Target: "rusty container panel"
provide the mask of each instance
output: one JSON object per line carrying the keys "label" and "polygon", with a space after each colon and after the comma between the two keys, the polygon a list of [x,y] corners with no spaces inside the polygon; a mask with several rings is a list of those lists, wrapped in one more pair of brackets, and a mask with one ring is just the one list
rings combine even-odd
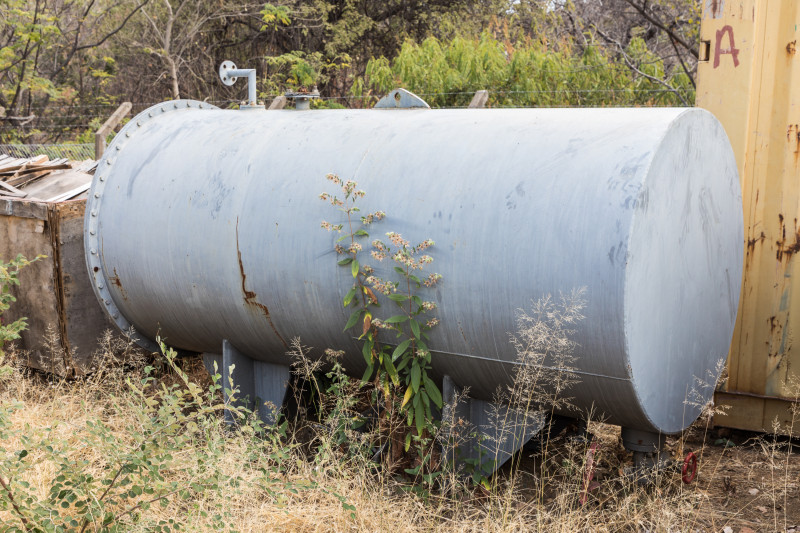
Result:
{"label": "rusty container panel", "polygon": [[796,89],[800,81],[797,49],[800,3],[793,0],[755,0],[733,1],[705,2],[701,31],[701,62],[698,68],[697,105],[713,112],[723,124],[732,143],[742,182],[745,234],[744,274],[738,315],[728,363],[728,377],[717,393],[717,403],[730,407],[726,414],[717,417],[716,424],[743,429],[772,431],[776,422],[784,433],[792,427],[791,403],[796,400],[800,386],[800,347],[794,347],[794,336],[800,329],[800,284],[792,283],[800,274],[800,264],[795,257],[800,249],[800,185],[798,169],[800,154],[800,96]]}
{"label": "rusty container panel", "polygon": [[64,359],[61,353],[61,341],[58,297],[54,273],[56,269],[56,256],[53,252],[52,227],[47,205],[40,203],[10,200],[0,200],[0,256],[5,261],[19,254],[31,259],[39,255],[46,255],[20,272],[20,286],[13,289],[17,300],[2,317],[3,322],[10,322],[22,317],[28,317],[28,328],[17,345],[27,353],[30,366],[49,371],[64,373]]}
{"label": "rusty container panel", "polygon": [[91,368],[98,341],[104,331],[113,327],[99,306],[93,294],[83,256],[83,222],[85,200],[56,203],[35,202],[3,199],[0,203],[0,259],[7,260],[19,254],[31,259],[39,255],[46,256],[26,267],[20,274],[20,286],[15,289],[16,302],[2,318],[6,322],[27,316],[28,327],[17,344],[27,357],[29,366],[61,375],[83,374]]}

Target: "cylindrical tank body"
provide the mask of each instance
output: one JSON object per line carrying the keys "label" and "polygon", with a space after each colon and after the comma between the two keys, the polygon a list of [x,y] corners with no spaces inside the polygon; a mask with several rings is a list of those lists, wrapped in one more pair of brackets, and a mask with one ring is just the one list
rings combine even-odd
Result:
{"label": "cylindrical tank body", "polygon": [[[156,106],[134,118],[115,139],[98,168],[86,211],[86,255],[98,296],[121,329],[133,327],[145,345],[160,334],[172,347],[219,354],[224,338],[253,359],[288,364],[286,344],[298,335],[307,346],[347,349],[345,368],[359,375],[365,366],[357,341],[341,331],[351,311],[342,307],[342,299],[353,283],[348,269],[337,267],[333,235],[319,228],[322,219],[337,223],[341,215],[317,197],[323,191],[334,192],[325,174],[356,180],[368,195],[360,202],[363,211],[385,210],[387,217],[370,228],[375,237],[394,230],[413,242],[433,238],[433,270],[443,274],[442,284],[422,296],[437,303],[441,324],[432,330],[433,368],[484,400],[511,380],[518,358],[509,341],[518,311],[542,296],[586,287],[585,318],[575,329],[577,385],[568,392],[577,406],[630,428],[667,433],[680,431],[698,416],[698,400],[711,398],[715,366],[727,355],[739,297],[743,247],[741,195],[734,156],[722,127],[712,115],[700,109],[564,109],[233,111],[181,100]],[[392,266],[365,260],[388,278]]]}

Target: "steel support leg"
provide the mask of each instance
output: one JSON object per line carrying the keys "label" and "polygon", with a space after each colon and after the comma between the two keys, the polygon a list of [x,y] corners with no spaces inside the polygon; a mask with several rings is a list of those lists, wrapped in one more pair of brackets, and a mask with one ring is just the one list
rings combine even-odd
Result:
{"label": "steel support leg", "polygon": [[641,485],[648,485],[653,481],[655,473],[668,468],[673,464],[668,454],[664,449],[665,435],[627,428],[622,428],[621,434],[624,447],[633,453],[633,467],[629,474],[634,477],[637,483]]}
{"label": "steel support leg", "polygon": [[[239,352],[229,341],[223,340],[222,356],[215,354],[203,354],[204,362],[209,372],[213,372],[213,363],[217,363],[218,371],[221,375],[225,401],[230,401],[228,390],[239,388],[233,399],[236,404],[257,412],[260,419],[266,424],[271,425],[276,422],[277,414],[283,405],[290,376],[290,370],[288,366],[273,364],[255,360]],[[228,423],[234,423],[233,414],[226,410],[225,417]]]}
{"label": "steel support leg", "polygon": [[447,440],[442,450],[447,459],[458,464],[472,464],[480,468],[483,474],[489,475],[501,466],[543,428],[545,420],[544,414],[538,411],[525,413],[507,406],[463,396],[460,389],[449,376],[445,376],[443,382],[443,391],[444,407],[443,420],[447,434]]}

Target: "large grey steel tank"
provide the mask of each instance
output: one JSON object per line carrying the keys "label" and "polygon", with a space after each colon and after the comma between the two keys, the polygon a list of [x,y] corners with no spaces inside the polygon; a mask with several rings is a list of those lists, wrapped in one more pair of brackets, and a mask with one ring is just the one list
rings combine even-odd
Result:
{"label": "large grey steel tank", "polygon": [[324,178],[329,172],[357,182],[367,193],[362,209],[387,211],[388,217],[372,228],[374,232],[396,231],[412,241],[433,238],[434,269],[443,275],[443,284],[426,296],[438,303],[441,324],[432,331],[433,367],[439,376],[447,375],[477,398],[489,400],[498,387],[506,387],[518,362],[509,340],[518,310],[544,295],[586,287],[586,317],[576,328],[578,385],[570,391],[576,404],[629,429],[669,434],[687,427],[699,413],[698,399],[710,399],[716,364],[727,355],[737,309],[742,269],[743,235],[741,194],[735,159],[723,128],[709,112],[692,108],[236,111],[185,100],[160,104],[138,115],[118,134],[98,167],[86,211],[86,258],[98,297],[121,329],[133,328],[141,344],[152,348],[159,333],[171,347],[220,354],[224,340],[251,359],[287,366],[287,343],[295,336],[320,350],[329,347],[347,350],[345,368],[360,376],[364,366],[358,343],[341,331],[349,315],[341,300],[353,283],[348,271],[336,266],[333,235],[319,228],[323,218],[335,223],[336,212],[317,197],[332,186]]}

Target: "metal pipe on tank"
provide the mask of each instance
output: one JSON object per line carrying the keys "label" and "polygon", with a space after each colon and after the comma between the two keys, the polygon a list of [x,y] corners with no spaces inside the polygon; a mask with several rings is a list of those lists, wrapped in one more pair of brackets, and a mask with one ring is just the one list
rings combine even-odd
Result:
{"label": "metal pipe on tank", "polygon": [[256,86],[257,88],[256,77],[256,69],[233,69],[228,71],[228,75],[234,77],[248,77],[248,105],[253,106],[257,105]]}
{"label": "metal pipe on tank", "polygon": [[237,81],[239,77],[247,77],[248,98],[247,103],[243,105],[239,108],[245,110],[258,109],[263,109],[263,105],[259,105],[257,101],[257,82],[256,69],[239,69],[232,61],[224,61],[219,68],[219,76],[221,81],[228,86],[232,86]]}
{"label": "metal pipe on tank", "polygon": [[[728,351],[738,303],[743,251],[742,203],[735,160],[724,130],[711,114],[700,109],[654,108],[635,109],[323,110],[307,113],[220,110],[199,102],[183,101],[157,105],[134,118],[115,139],[98,168],[88,201],[85,228],[87,262],[98,298],[121,329],[133,328],[138,342],[153,349],[157,334],[176,348],[219,355],[226,340],[234,355],[273,365],[287,365],[287,344],[298,335],[306,345],[346,350],[344,366],[359,377],[364,366],[358,343],[341,332],[349,313],[341,304],[353,280],[335,265],[334,237],[318,227],[332,216],[318,198],[329,172],[358,182],[367,192],[362,209],[389,214],[373,231],[396,231],[413,240],[434,239],[435,269],[443,275],[443,284],[425,296],[437,302],[440,324],[430,335],[434,370],[483,400],[491,400],[496,388],[508,386],[519,363],[509,340],[518,311],[542,296],[586,287],[586,317],[576,328],[575,374],[581,384],[569,391],[577,407],[637,432],[673,434],[689,426],[713,392],[713,382],[698,387],[696,380],[708,379]],[[371,265],[391,277],[384,264]]]}

